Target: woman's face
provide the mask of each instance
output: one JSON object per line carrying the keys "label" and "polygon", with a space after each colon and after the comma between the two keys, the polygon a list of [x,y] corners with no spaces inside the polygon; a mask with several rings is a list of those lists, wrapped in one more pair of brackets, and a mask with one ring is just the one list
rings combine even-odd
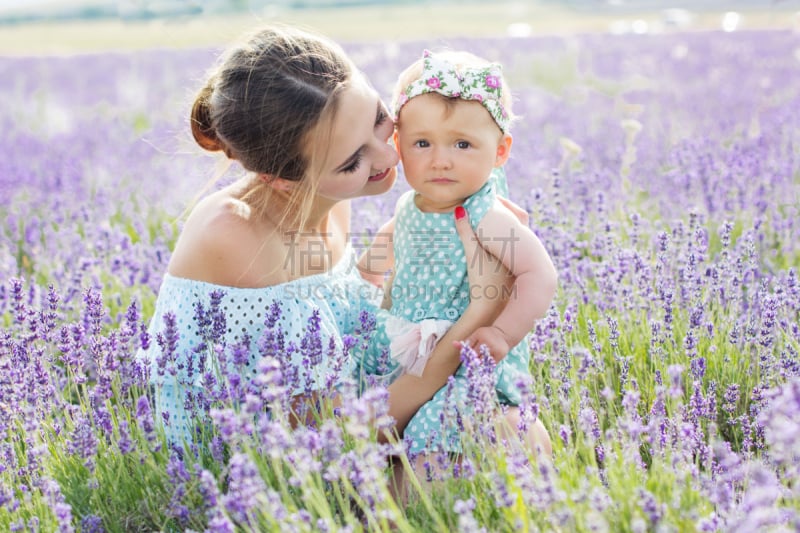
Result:
{"label": "woman's face", "polygon": [[341,200],[384,193],[391,189],[397,176],[396,166],[399,158],[395,150],[388,142],[394,130],[394,125],[385,106],[375,91],[359,73],[355,73],[351,85],[339,95],[337,111],[331,129],[329,148],[323,164],[317,194],[328,199]]}

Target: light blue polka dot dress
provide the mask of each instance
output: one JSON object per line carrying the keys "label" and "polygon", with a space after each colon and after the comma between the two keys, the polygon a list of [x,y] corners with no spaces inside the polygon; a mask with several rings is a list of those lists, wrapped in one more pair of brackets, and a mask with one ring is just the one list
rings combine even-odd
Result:
{"label": "light blue polka dot dress", "polygon": [[[368,351],[360,354],[358,370],[363,375],[383,376],[389,382],[399,374],[399,370],[390,357],[388,351],[390,340],[386,332],[386,324],[392,314],[413,322],[429,319],[440,319],[456,322],[469,304],[469,286],[463,246],[456,232],[452,213],[427,213],[419,210],[414,203],[415,191],[407,191],[397,203],[394,238],[395,278],[391,291],[392,307],[389,311],[379,309],[375,335]],[[442,420],[454,420],[451,416],[442,416],[446,406],[446,386],[418,411],[405,429],[404,438],[412,454],[424,451],[460,451],[460,429],[456,423]],[[520,374],[529,372],[529,347],[526,339],[511,350],[495,370],[497,399],[500,404],[517,405],[522,400],[515,384]],[[463,203],[474,229],[495,201],[499,190],[506,193],[504,174],[500,170],[477,192]],[[463,364],[456,373],[450,400],[462,413],[468,413],[466,371]]]}
{"label": "light blue polka dot dress", "polygon": [[[149,363],[150,379],[155,399],[155,419],[163,424],[169,442],[191,441],[194,420],[186,406],[188,397],[195,397],[204,388],[203,371],[217,364],[213,357],[203,357],[207,363],[202,364],[195,348],[204,341],[198,330],[195,305],[199,302],[208,310],[214,293],[222,291],[220,307],[225,319],[221,338],[229,347],[246,336],[252,340],[245,367],[245,379],[252,376],[261,357],[257,342],[265,328],[265,320],[274,301],[281,302],[281,317],[274,326],[284,332],[286,344],[292,342],[299,347],[309,327],[309,318],[318,315],[320,337],[323,341],[326,353],[330,339],[335,343],[337,353],[341,352],[343,334],[351,334],[359,326],[359,315],[362,310],[375,311],[380,300],[380,291],[365,282],[358,273],[354,250],[350,247],[342,259],[327,273],[309,276],[279,285],[263,288],[234,288],[165,275],[160,288],[149,330],[152,340],[149,350],[141,351],[138,356]],[[331,375],[351,377],[354,369],[352,358],[342,361],[333,361],[325,356],[311,368],[300,350],[287,355],[287,363],[301,377],[294,382],[305,384],[292,390],[293,395],[330,387]],[[174,315],[176,330],[179,334],[175,348],[177,362],[171,372],[158,372],[158,361],[163,353],[155,336],[165,331],[165,317]]]}

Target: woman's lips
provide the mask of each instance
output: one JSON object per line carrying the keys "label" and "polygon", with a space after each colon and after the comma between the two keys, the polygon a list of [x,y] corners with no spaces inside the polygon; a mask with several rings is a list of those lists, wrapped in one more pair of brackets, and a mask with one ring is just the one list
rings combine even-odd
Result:
{"label": "woman's lips", "polygon": [[369,177],[367,181],[372,182],[380,181],[386,177],[390,171],[392,169],[387,169],[382,172],[378,174]]}

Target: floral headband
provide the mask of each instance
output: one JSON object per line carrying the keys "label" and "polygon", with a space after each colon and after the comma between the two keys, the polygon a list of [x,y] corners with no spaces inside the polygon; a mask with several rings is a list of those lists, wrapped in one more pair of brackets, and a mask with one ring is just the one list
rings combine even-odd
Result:
{"label": "floral headband", "polygon": [[432,53],[428,50],[423,51],[423,68],[421,76],[408,85],[400,95],[395,105],[394,118],[397,122],[400,110],[409,100],[419,95],[434,92],[452,98],[459,98],[463,100],[480,102],[488,111],[503,133],[507,133],[510,123],[510,118],[501,102],[502,90],[502,77],[500,64],[492,62],[489,66],[480,68],[472,67],[459,69],[447,60]]}

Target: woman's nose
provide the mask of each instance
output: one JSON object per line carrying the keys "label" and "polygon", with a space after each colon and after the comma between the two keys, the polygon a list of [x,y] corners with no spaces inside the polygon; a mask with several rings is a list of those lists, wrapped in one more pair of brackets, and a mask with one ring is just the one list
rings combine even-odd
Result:
{"label": "woman's nose", "polygon": [[382,143],[380,151],[382,161],[386,161],[382,168],[388,168],[397,165],[399,162],[399,155],[392,142]]}

